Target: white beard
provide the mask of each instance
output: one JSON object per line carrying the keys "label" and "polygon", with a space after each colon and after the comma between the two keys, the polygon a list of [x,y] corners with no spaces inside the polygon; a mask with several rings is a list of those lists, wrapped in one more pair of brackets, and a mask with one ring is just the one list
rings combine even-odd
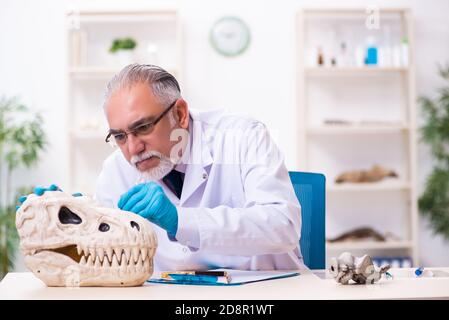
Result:
{"label": "white beard", "polygon": [[166,176],[174,167],[175,163],[172,162],[170,158],[156,151],[149,151],[140,155],[132,156],[130,161],[133,166],[137,168],[136,164],[140,161],[147,159],[154,156],[160,159],[158,166],[145,171],[140,171],[140,176],[136,182],[136,184],[145,182],[150,181],[154,181],[159,180]]}

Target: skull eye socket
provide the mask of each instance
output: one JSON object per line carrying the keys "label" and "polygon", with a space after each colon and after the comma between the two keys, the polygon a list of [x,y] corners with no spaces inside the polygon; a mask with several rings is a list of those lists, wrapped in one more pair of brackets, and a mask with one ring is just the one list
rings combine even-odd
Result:
{"label": "skull eye socket", "polygon": [[135,221],[131,221],[130,223],[132,228],[136,228],[139,232],[140,230],[140,226]]}
{"label": "skull eye socket", "polygon": [[107,223],[101,223],[99,226],[99,231],[104,232],[105,232],[109,231],[110,227]]}
{"label": "skull eye socket", "polygon": [[77,215],[71,211],[71,210],[64,206],[62,206],[59,211],[58,215],[59,221],[63,224],[78,224],[82,223],[82,219]]}

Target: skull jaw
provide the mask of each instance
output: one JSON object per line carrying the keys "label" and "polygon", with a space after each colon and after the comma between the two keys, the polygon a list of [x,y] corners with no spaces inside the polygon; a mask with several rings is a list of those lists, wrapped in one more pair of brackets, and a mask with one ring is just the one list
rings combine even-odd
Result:
{"label": "skull jaw", "polygon": [[152,259],[149,260],[148,264],[140,270],[131,272],[119,268],[99,269],[87,266],[82,266],[68,256],[50,251],[42,251],[35,254],[25,256],[25,265],[42,281],[49,287],[71,287],[92,286],[115,287],[138,286],[142,285],[153,273],[153,268]]}

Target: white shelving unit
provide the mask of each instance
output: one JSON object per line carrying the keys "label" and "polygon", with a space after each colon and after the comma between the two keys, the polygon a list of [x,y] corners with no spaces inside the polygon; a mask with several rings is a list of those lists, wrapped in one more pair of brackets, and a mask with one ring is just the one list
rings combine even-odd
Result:
{"label": "white shelving unit", "polygon": [[391,241],[383,243],[370,242],[366,241],[367,242],[347,243],[331,243],[327,245],[328,250],[337,250],[341,251],[354,250],[363,250],[380,249],[384,250],[393,249],[407,249],[412,248],[413,244],[409,241]]}
{"label": "white shelving unit", "polygon": [[[378,8],[379,27],[371,30],[366,24],[368,14],[365,8],[340,8],[317,9],[311,8],[299,10],[297,18],[298,50],[297,61],[300,170],[324,173],[327,178],[326,237],[331,238],[359,227],[370,227],[383,234],[391,231],[397,239],[381,242],[372,241],[327,243],[327,260],[347,250],[357,255],[366,253],[379,257],[410,257],[414,265],[418,265],[417,234],[418,219],[416,181],[416,145],[415,100],[413,50],[413,31],[410,11],[405,8]],[[398,178],[388,178],[376,183],[334,183],[336,176],[345,171],[370,169],[375,163],[398,172]],[[379,52],[384,55],[377,65],[362,65],[356,61],[367,37],[375,37]],[[404,37],[408,38],[407,59],[397,62],[397,46]],[[318,51],[323,55],[318,60]],[[391,53],[396,54],[393,60]]]}
{"label": "white shelving unit", "polygon": [[146,63],[159,65],[174,75],[182,83],[182,34],[179,16],[177,10],[152,10],[138,12],[128,11],[84,11],[68,14],[67,19],[68,31],[67,35],[68,55],[67,75],[68,107],[67,131],[69,150],[69,186],[65,188],[70,192],[80,192],[92,195],[95,187],[95,183],[104,160],[114,150],[104,141],[108,128],[102,107],[104,91],[108,82],[125,64],[108,51],[115,38],[132,37],[137,43],[132,62]]}

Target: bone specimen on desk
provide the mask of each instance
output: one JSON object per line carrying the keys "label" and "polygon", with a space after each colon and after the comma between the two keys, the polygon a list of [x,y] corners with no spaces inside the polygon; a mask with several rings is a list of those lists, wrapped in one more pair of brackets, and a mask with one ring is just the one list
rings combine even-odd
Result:
{"label": "bone specimen on desk", "polygon": [[383,167],[379,165],[375,165],[369,170],[357,170],[345,172],[337,176],[335,180],[336,183],[342,183],[347,182],[354,183],[377,182],[387,177],[398,177],[397,173],[394,171]]}
{"label": "bone specimen on desk", "polygon": [[325,125],[343,125],[348,126],[353,124],[353,122],[351,121],[346,120],[342,119],[326,119],[324,122]]}
{"label": "bone specimen on desk", "polygon": [[133,213],[116,209],[102,207],[90,198],[85,196],[75,197],[60,191],[47,191],[41,196],[30,194],[17,212],[16,219],[16,225],[20,239],[20,248],[24,258],[26,266],[40,279],[49,286],[137,286],[142,284],[153,274],[153,258],[157,245],[157,238],[149,222],[145,219]]}
{"label": "bone specimen on desk", "polygon": [[378,268],[375,267],[370,256],[366,255],[360,257],[354,257],[350,252],[344,252],[337,258],[331,258],[331,264],[329,270],[330,273],[338,283],[345,284],[349,284],[350,280],[351,280],[358,284],[372,284],[376,282],[390,269],[390,265],[386,264]]}
{"label": "bone specimen on desk", "polygon": [[361,227],[344,233],[334,238],[331,238],[326,241],[331,242],[343,242],[364,241],[386,241],[386,237],[375,230],[371,228],[367,227]]}

